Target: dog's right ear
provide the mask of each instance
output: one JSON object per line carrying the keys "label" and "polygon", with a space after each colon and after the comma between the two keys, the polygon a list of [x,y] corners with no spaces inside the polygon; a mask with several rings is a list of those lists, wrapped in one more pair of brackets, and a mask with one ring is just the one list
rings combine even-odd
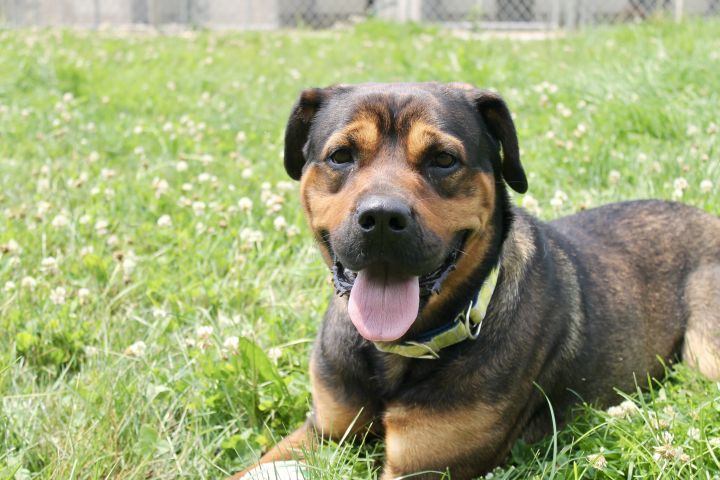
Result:
{"label": "dog's right ear", "polygon": [[303,91],[296,102],[289,117],[285,132],[284,159],[284,166],[289,176],[295,180],[299,180],[301,176],[303,167],[306,161],[304,148],[307,142],[310,128],[314,117],[322,104],[328,98],[328,89],[316,88],[310,88]]}

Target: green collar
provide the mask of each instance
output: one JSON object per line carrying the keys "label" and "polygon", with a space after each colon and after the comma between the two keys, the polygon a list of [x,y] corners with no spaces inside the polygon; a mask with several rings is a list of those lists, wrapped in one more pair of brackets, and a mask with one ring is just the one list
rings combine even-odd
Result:
{"label": "green collar", "polygon": [[442,349],[456,344],[468,339],[475,340],[478,336],[497,282],[499,266],[496,266],[489,274],[478,294],[477,298],[470,303],[467,308],[457,315],[453,321],[446,325],[425,334],[417,339],[400,342],[374,342],[377,349],[383,352],[397,354],[405,357],[421,359],[439,359],[439,353]]}

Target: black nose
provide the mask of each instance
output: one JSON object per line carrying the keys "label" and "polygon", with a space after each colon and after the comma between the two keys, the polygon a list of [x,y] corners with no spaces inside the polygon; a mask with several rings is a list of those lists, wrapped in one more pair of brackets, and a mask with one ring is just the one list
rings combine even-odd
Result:
{"label": "black nose", "polygon": [[410,207],[401,199],[394,197],[374,195],[366,197],[359,202],[357,209],[357,221],[360,228],[366,235],[383,235],[394,236],[407,230],[412,222],[412,213]]}

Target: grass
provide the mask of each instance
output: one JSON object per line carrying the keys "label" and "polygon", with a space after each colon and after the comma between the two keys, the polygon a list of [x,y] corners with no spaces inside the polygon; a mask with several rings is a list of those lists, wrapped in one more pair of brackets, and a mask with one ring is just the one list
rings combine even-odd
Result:
{"label": "grass", "polygon": [[[718,132],[720,96],[720,21],[691,21],[681,24],[659,23],[594,30],[539,42],[470,38],[431,28],[365,23],[348,30],[315,32],[224,33],[194,32],[175,36],[53,30],[0,30],[0,332],[0,478],[218,478],[247,464],[274,440],[302,422],[309,408],[307,365],[312,339],[331,291],[326,271],[304,225],[295,184],[286,180],[281,163],[283,125],[293,100],[303,87],[341,82],[416,80],[465,81],[500,90],[515,113],[531,192],[515,200],[546,219],[612,201],[640,198],[675,198],[720,215]],[[516,444],[508,465],[487,478],[717,478],[720,473],[720,393],[718,385],[681,366],[646,394],[627,392],[636,408],[607,412],[583,405],[577,420],[540,445]],[[346,442],[322,449],[312,460],[319,478],[374,478],[382,458],[382,445],[355,447]]]}

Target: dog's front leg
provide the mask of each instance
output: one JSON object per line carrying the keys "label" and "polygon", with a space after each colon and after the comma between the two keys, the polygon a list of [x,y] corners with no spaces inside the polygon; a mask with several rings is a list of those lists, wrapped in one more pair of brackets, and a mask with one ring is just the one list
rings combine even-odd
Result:
{"label": "dog's front leg", "polygon": [[[317,357],[311,358],[310,373],[313,403],[313,414],[302,426],[290,434],[259,459],[256,465],[232,476],[229,480],[240,480],[246,475],[264,464],[270,464],[283,461],[301,461],[305,455],[317,446],[319,437],[335,440],[340,440],[344,435],[350,437],[368,427],[373,418],[373,412],[366,403],[356,398],[351,398],[337,393],[337,387],[330,384],[319,370]],[[250,474],[246,480],[273,478],[271,474],[258,473],[254,479]],[[287,478],[303,478],[299,470],[302,466],[291,467],[299,471],[293,475],[291,472]]]}
{"label": "dog's front leg", "polygon": [[312,448],[315,437],[315,431],[309,418],[302,426],[287,436],[260,458],[257,464],[232,476],[227,480],[240,480],[258,465],[287,460],[300,460],[305,452]]}
{"label": "dog's front leg", "polygon": [[452,408],[450,409],[436,409],[419,406],[390,405],[384,416],[386,459],[382,480],[391,480],[400,476],[413,474],[412,479],[438,479],[449,470],[452,480],[470,479],[488,471],[504,460],[513,440],[510,427],[501,405],[479,404]]}

